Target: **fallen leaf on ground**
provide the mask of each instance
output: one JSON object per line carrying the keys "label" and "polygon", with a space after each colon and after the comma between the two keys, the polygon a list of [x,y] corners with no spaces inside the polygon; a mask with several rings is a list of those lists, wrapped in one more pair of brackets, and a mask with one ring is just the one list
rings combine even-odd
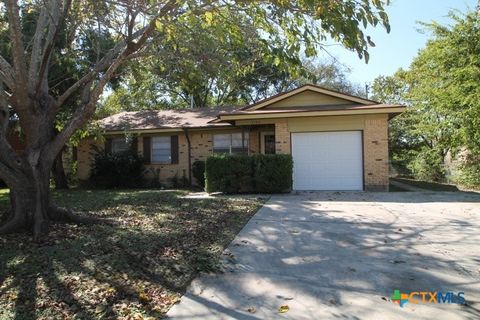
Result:
{"label": "fallen leaf on ground", "polygon": [[251,307],[246,310],[250,313],[255,313],[256,312],[256,308],[255,307]]}
{"label": "fallen leaf on ground", "polygon": [[288,305],[282,305],[278,310],[279,313],[284,313],[288,312],[290,308],[289,307]]}

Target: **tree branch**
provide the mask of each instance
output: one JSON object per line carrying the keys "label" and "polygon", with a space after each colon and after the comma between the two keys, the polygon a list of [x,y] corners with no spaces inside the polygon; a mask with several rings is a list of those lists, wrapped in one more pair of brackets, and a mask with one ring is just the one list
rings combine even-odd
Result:
{"label": "tree branch", "polygon": [[[76,110],[70,120],[65,126],[62,131],[57,134],[53,141],[46,146],[45,157],[45,163],[53,162],[54,159],[76,130],[85,125],[88,120],[92,117],[95,111],[99,97],[103,92],[105,86],[112,78],[119,67],[126,61],[129,56],[142,48],[156,27],[156,23],[157,19],[169,13],[176,8],[176,0],[169,0],[159,11],[159,13],[151,20],[147,26],[130,35],[124,40],[116,44],[100,61],[93,70],[83,77],[68,89],[61,95],[56,104],[58,108],[75,92],[84,86],[84,92],[82,99],[81,107]],[[91,91],[90,88],[96,77],[105,69],[105,73],[101,76]]]}
{"label": "tree branch", "polygon": [[106,69],[120,52],[126,47],[126,43],[123,41],[118,43],[103,57],[91,71],[85,75],[64,92],[57,100],[57,104],[60,106],[73,94],[87,83],[95,79],[99,73]]}
{"label": "tree branch", "polygon": [[0,81],[0,177],[10,184],[14,183],[15,177],[12,173],[16,171],[15,165],[17,164],[18,157],[13,149],[8,142],[6,137],[8,133],[9,121],[9,116],[8,97],[6,93],[3,89],[2,83]]}
{"label": "tree branch", "polygon": [[6,84],[9,89],[13,90],[15,85],[15,81],[13,73],[13,69],[9,62],[2,56],[0,54],[0,81],[2,81]]}
{"label": "tree branch", "polygon": [[[55,43],[55,39],[57,38],[60,28],[63,24],[66,17],[70,9],[71,4],[71,0],[66,0],[64,5],[62,14],[58,13],[58,8],[54,10],[55,16],[51,17],[49,25],[49,32],[46,41],[45,48],[42,53],[41,63],[38,75],[38,82],[36,86],[36,92],[38,97],[40,90],[39,90],[42,85],[48,85],[48,66],[50,59]],[[59,0],[58,2],[54,4],[55,7],[60,6]]]}
{"label": "tree branch", "polygon": [[30,90],[33,90],[35,86],[34,84],[37,77],[40,62],[42,54],[42,45],[44,37],[48,23],[48,15],[46,6],[42,6],[39,16],[37,20],[36,29],[33,38],[33,42],[30,60],[28,81],[30,86]]}
{"label": "tree branch", "polygon": [[[17,88],[25,88],[27,84],[27,77],[25,56],[23,38],[21,24],[19,14],[19,8],[16,0],[6,0],[6,6],[8,13],[9,21],[8,25],[9,27],[10,39],[12,43],[12,48],[13,64],[15,75],[15,84]],[[20,96],[20,104],[24,108],[27,104],[28,95],[26,94],[26,90],[18,90],[17,94]]]}

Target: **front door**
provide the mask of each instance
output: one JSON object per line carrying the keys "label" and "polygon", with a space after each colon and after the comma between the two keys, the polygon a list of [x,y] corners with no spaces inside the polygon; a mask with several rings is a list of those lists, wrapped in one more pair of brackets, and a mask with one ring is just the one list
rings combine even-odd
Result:
{"label": "front door", "polygon": [[273,134],[266,134],[263,136],[264,142],[263,140],[264,148],[264,154],[275,154],[275,135]]}

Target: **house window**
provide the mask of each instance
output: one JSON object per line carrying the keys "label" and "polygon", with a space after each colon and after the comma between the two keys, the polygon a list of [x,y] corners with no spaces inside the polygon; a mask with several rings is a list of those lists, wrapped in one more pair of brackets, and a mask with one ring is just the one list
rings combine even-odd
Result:
{"label": "house window", "polygon": [[112,139],[111,149],[112,153],[119,153],[128,151],[130,147],[130,145],[127,140],[127,139],[123,137],[124,138],[116,138]]}
{"label": "house window", "polygon": [[152,137],[151,144],[151,163],[172,163],[171,146],[171,136],[162,136],[160,137]]}
{"label": "house window", "polygon": [[213,153],[218,153],[245,154],[248,153],[249,137],[248,132],[243,135],[244,137],[242,144],[242,133],[234,133],[230,134],[219,134],[213,135]]}

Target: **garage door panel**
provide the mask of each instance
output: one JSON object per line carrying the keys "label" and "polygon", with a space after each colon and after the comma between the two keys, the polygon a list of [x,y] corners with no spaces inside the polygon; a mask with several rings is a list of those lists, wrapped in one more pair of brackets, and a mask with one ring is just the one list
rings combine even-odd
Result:
{"label": "garage door panel", "polygon": [[344,131],[342,132],[323,132],[301,133],[292,133],[292,152],[294,163],[294,190],[363,190],[363,159],[362,136],[361,131]]}

